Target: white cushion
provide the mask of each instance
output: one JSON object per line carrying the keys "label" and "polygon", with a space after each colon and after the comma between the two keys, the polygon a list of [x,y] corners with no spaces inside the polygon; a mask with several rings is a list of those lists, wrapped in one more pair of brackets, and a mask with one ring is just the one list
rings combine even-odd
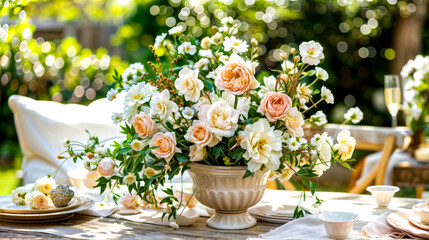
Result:
{"label": "white cushion", "polygon": [[[110,102],[106,99],[102,99],[95,101],[88,106],[73,104],[62,104],[50,101],[38,101],[22,96],[14,95],[9,98],[9,106],[13,113],[20,146],[24,157],[23,162],[23,170],[24,184],[31,183],[43,176],[56,170],[63,160],[56,157],[65,150],[65,148],[62,141],[66,138],[86,143],[88,139],[88,135],[85,131],[86,128],[91,134],[98,136],[100,140],[120,136],[120,128],[112,123],[111,119],[112,111],[120,111],[121,105],[119,104]],[[76,165],[71,159],[61,167],[56,177],[57,184],[70,184],[67,176],[67,172],[75,168],[81,168],[82,164],[79,159]]]}

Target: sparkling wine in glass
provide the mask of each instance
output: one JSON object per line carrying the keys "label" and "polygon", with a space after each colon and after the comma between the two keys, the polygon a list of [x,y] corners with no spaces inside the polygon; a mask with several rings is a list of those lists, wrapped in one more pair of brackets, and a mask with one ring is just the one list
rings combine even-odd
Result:
{"label": "sparkling wine in glass", "polygon": [[392,127],[396,127],[397,125],[396,118],[401,102],[401,91],[399,77],[398,75],[385,75],[385,88],[384,92],[385,100],[386,105],[392,117]]}

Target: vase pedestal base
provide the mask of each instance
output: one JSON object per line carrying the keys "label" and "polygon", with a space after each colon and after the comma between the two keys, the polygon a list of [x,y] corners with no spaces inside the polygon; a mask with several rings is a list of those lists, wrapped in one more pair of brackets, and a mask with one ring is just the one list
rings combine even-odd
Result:
{"label": "vase pedestal base", "polygon": [[214,215],[209,219],[208,219],[206,223],[209,227],[217,229],[228,230],[233,230],[244,229],[249,228],[255,226],[257,222],[255,218],[250,215],[247,211],[241,212],[223,212],[225,211],[220,212],[216,211]]}

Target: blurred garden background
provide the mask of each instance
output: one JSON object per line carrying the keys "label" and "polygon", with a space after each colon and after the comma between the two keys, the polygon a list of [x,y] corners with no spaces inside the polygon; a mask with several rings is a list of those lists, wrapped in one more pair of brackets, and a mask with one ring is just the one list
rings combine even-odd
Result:
{"label": "blurred garden background", "polygon": [[[153,44],[156,36],[177,25],[182,25],[197,37],[212,30],[211,26],[228,15],[239,21],[239,34],[248,41],[253,37],[259,41],[259,53],[262,57],[257,71],[262,76],[267,68],[279,68],[280,53],[298,45],[302,41],[315,40],[323,45],[326,58],[321,66],[329,72],[330,78],[325,84],[335,93],[336,103],[325,107],[330,122],[341,123],[347,107],[358,106],[364,113],[363,125],[390,126],[390,116],[385,106],[383,92],[383,75],[390,73],[398,73],[406,62],[420,53],[428,54],[429,49],[427,0],[223,0],[219,1],[197,0],[1,0],[0,51],[0,194],[7,194],[19,184],[22,157],[14,127],[13,116],[7,104],[8,98],[14,94],[24,95],[39,100],[50,100],[65,103],[87,104],[96,99],[104,97],[112,81],[113,68],[123,72],[129,63],[140,62],[144,64],[153,58],[148,46]],[[330,189],[339,189],[333,184]],[[403,118],[399,123],[404,124]]]}

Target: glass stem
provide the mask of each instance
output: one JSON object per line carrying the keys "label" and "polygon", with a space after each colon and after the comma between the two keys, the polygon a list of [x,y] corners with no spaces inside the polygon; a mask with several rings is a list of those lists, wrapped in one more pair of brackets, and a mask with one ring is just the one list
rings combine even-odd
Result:
{"label": "glass stem", "polygon": [[392,115],[392,126],[394,129],[397,125],[397,120],[396,115]]}

